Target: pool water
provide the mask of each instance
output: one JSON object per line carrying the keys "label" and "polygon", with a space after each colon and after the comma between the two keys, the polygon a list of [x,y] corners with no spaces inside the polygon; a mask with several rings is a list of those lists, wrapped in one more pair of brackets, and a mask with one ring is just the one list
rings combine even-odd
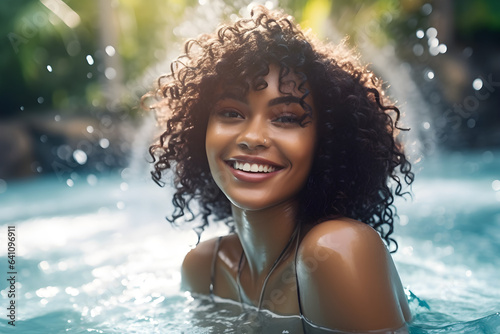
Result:
{"label": "pool water", "polygon": [[[145,176],[135,177],[127,170],[108,176],[72,175],[71,188],[64,178],[48,177],[20,182],[8,182],[0,196],[0,286],[1,292],[0,333],[293,333],[294,327],[290,319],[277,318],[265,313],[251,319],[243,318],[238,303],[215,302],[179,291],[180,265],[184,255],[196,241],[196,234],[188,229],[174,229],[163,219],[171,206],[167,190],[159,188]],[[410,303],[415,318],[409,326],[411,333],[500,333],[500,180],[500,152],[441,154],[415,166],[418,173],[413,189],[414,199],[396,201],[401,220],[396,224],[396,236],[400,247],[394,258],[404,284],[413,294]],[[14,328],[7,323],[6,308],[9,302],[7,282],[7,226],[16,226],[16,319]],[[202,237],[207,238],[226,231],[223,226],[213,226]]]}

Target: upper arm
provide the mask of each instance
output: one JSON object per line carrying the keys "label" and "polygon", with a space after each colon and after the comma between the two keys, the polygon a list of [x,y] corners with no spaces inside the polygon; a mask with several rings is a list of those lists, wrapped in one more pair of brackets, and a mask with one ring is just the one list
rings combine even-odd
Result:
{"label": "upper arm", "polygon": [[181,288],[192,292],[204,294],[209,294],[211,281],[211,269],[215,248],[216,239],[212,239],[200,243],[186,255],[182,264],[181,271],[182,279]]}
{"label": "upper arm", "polygon": [[400,328],[404,323],[404,316],[398,298],[398,289],[400,282],[390,256],[377,232],[367,225],[358,222],[330,221],[321,224],[312,229],[304,239],[299,250],[298,269],[301,298],[304,314],[312,321],[320,325],[331,328],[349,330],[371,330],[393,328]]}

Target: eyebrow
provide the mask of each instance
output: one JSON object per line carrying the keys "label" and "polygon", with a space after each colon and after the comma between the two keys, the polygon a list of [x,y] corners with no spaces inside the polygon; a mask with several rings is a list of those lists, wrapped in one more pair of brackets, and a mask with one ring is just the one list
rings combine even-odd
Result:
{"label": "eyebrow", "polygon": [[[302,99],[298,97],[289,95],[291,96],[283,96],[272,99],[268,102],[268,106],[272,106],[280,104],[286,104],[295,103],[300,104],[302,103]],[[243,103],[248,104],[248,100],[244,97],[238,94],[228,92],[225,93],[220,95],[217,99],[217,100],[232,99]]]}
{"label": "eyebrow", "polygon": [[286,104],[295,103],[302,104],[302,99],[298,97],[290,95],[288,96],[284,96],[275,98],[269,101],[268,106],[272,106],[285,103]]}

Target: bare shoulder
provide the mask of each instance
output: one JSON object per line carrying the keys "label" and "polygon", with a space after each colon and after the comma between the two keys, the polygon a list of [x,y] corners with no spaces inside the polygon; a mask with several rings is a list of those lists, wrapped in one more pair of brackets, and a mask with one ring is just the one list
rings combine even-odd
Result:
{"label": "bare shoulder", "polygon": [[356,220],[348,218],[341,218],[333,220],[325,221],[313,227],[306,235],[301,243],[299,251],[299,256],[301,257],[314,255],[319,250],[327,252],[332,255],[340,256],[339,261],[346,256],[351,257],[357,255],[366,255],[365,252],[370,253],[375,250],[385,252],[385,246],[379,235],[373,228],[366,224]]}
{"label": "bare shoulder", "polygon": [[196,293],[209,294],[209,290],[211,275],[211,267],[218,238],[214,238],[209,240],[201,242],[186,255],[182,264],[181,270],[182,278],[182,288]]}
{"label": "bare shoulder", "polygon": [[403,326],[405,319],[404,308],[399,297],[403,292],[399,277],[384,243],[378,233],[372,227],[347,217],[323,222],[313,227],[304,237],[299,248],[297,262],[297,271],[304,314],[313,322],[331,328],[349,330],[397,329]]}

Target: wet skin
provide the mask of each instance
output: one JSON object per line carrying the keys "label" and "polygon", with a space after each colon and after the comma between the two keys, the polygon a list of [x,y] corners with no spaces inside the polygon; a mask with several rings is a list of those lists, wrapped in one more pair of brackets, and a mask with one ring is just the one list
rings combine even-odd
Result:
{"label": "wet skin", "polygon": [[[278,70],[272,66],[265,79],[269,86],[265,90],[251,91],[245,98],[228,94],[219,101],[211,113],[207,129],[206,142],[207,157],[213,177],[220,188],[231,202],[236,234],[223,237],[216,261],[214,293],[220,297],[240,300],[236,280],[240,255],[244,250],[244,259],[241,275],[242,302],[257,305],[265,277],[295,229],[298,203],[297,194],[304,185],[312,164],[316,142],[316,126],[314,116],[304,128],[296,122],[305,112],[296,101],[303,94],[291,89],[292,99],[278,90]],[[297,272],[304,315],[314,323],[328,328],[350,330],[398,329],[411,317],[400,280],[391,258],[377,232],[367,225],[349,218],[340,217],[309,228],[302,228],[297,265]],[[263,307],[279,314],[290,315],[299,314],[293,250],[285,256],[271,276],[265,290]],[[193,292],[209,294],[211,267],[216,238],[201,243],[187,254],[182,267],[183,287]],[[308,97],[305,101],[314,108],[312,100]],[[291,74],[288,80],[296,80]]]}
{"label": "wet skin", "polygon": [[[278,89],[278,71],[274,70],[265,78],[269,85],[265,90],[252,91],[245,97],[239,97],[229,94],[219,100],[211,114],[207,128],[206,141],[206,151],[211,172],[217,184],[236,209],[252,211],[267,209],[293,199],[302,187],[307,179],[313,159],[316,134],[315,119],[308,118],[304,127],[299,124],[301,118],[305,113],[297,98],[303,95],[296,90],[293,96],[282,95]],[[262,166],[263,172],[251,173],[235,168],[235,164],[253,166]],[[312,101],[309,96],[305,101],[312,106]]]}

